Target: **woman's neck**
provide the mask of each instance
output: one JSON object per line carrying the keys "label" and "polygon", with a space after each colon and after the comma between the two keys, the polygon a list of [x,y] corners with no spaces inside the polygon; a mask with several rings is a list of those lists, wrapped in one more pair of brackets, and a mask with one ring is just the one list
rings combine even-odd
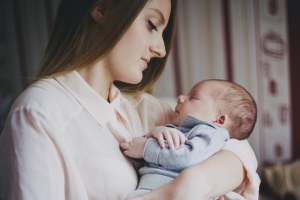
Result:
{"label": "woman's neck", "polygon": [[102,62],[101,61],[83,68],[78,69],[77,71],[88,84],[101,96],[108,101],[108,98],[111,85],[113,82],[113,80],[109,72]]}

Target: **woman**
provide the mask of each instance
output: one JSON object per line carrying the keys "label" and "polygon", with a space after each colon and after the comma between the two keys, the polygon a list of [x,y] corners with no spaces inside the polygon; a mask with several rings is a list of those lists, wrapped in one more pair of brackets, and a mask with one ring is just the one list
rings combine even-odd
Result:
{"label": "woman", "polygon": [[[54,28],[35,82],[19,96],[12,107],[0,140],[0,198],[5,199],[123,199],[137,186],[137,175],[131,162],[123,156],[118,143],[131,141],[132,137],[141,136],[154,126],[166,124],[170,121],[170,107],[151,96],[142,92],[151,88],[162,72],[172,44],[175,27],[176,0],[62,0],[59,7]],[[247,143],[235,142],[246,155],[238,155],[234,141],[227,148],[200,165],[186,170],[174,181],[144,196],[145,199],[205,199],[223,194],[238,187],[245,188],[242,182],[246,179],[246,184],[255,185],[251,177],[255,173],[256,161],[252,151]],[[254,164],[245,163],[241,158],[254,159]],[[126,99],[118,90],[126,92]]]}

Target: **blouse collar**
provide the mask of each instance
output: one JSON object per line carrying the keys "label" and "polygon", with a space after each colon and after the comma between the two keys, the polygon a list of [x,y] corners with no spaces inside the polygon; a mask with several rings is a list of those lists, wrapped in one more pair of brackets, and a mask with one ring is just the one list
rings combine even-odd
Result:
{"label": "blouse collar", "polygon": [[122,111],[120,104],[124,101],[128,101],[124,98],[123,98],[118,88],[112,84],[110,88],[109,95],[109,99],[111,103],[108,102],[102,97],[93,89],[90,86],[80,75],[77,71],[73,70],[73,71],[67,73],[53,78],[60,83],[93,117],[103,128],[109,120],[111,116],[115,114],[115,109],[119,114],[125,121],[129,123],[127,116],[123,110]]}

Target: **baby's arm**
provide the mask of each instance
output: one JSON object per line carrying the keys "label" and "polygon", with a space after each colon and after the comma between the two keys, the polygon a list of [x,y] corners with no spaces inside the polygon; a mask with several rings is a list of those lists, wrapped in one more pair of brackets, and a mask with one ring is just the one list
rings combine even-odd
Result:
{"label": "baby's arm", "polygon": [[212,128],[208,128],[200,126],[195,129],[187,142],[183,144],[176,150],[167,148],[161,148],[155,139],[149,138],[146,144],[144,151],[144,157],[145,161],[152,164],[157,165],[170,170],[179,171],[179,172],[186,168],[199,163],[205,160],[220,150],[224,146],[225,142],[224,140],[216,130]]}
{"label": "baby's arm", "polygon": [[161,147],[165,147],[165,139],[167,142],[167,146],[169,146],[169,148],[179,148],[179,146],[187,141],[187,139],[182,132],[181,132],[174,128],[172,128],[161,126],[159,126],[154,128],[144,137],[139,137],[133,138],[132,142],[126,143],[121,143],[120,146],[122,148],[124,155],[125,155],[132,158],[139,158],[137,159],[143,158],[143,156],[144,148],[148,138],[152,137],[157,139]]}
{"label": "baby's arm", "polygon": [[164,126],[159,126],[155,127],[151,130],[149,132],[146,136],[146,138],[150,138],[152,137],[157,139],[161,147],[165,147],[165,140],[170,148],[179,148],[180,145],[185,143],[187,140],[187,139],[184,134],[175,128],[172,128]]}

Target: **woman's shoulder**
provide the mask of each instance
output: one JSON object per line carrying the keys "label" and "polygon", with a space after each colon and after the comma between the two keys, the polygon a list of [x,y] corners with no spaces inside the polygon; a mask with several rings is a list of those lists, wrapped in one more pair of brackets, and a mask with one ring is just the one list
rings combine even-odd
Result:
{"label": "woman's shoulder", "polygon": [[163,102],[157,98],[152,95],[148,93],[142,92],[144,93],[130,94],[126,93],[122,93],[123,97],[134,107],[139,106],[141,104],[149,103],[150,104],[164,104],[164,102]]}
{"label": "woman's shoulder", "polygon": [[133,95],[131,94],[122,93],[123,96],[134,110],[137,111],[141,119],[144,119],[144,121],[153,122],[154,125],[163,125],[170,122],[172,118],[172,114],[173,112],[171,108],[168,104],[148,93],[141,93]]}
{"label": "woman's shoulder", "polygon": [[45,116],[53,117],[54,113],[65,113],[72,112],[72,110],[76,110],[76,106],[79,106],[75,101],[57,81],[52,78],[47,79],[43,79],[33,83],[18,96],[14,102],[10,110],[10,114],[9,115],[15,112],[24,110],[29,111],[34,111],[42,113]]}

